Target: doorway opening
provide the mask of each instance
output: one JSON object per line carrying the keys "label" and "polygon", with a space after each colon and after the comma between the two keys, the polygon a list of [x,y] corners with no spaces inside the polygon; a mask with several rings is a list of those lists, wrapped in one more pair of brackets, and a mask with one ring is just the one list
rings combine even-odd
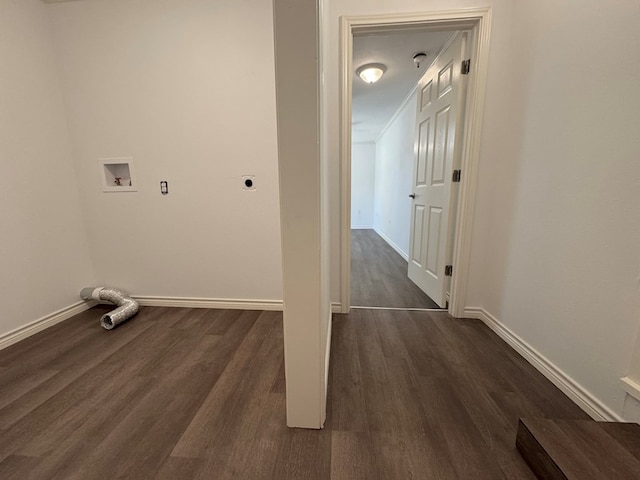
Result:
{"label": "doorway opening", "polygon": [[[342,22],[342,113],[341,136],[342,186],[341,258],[342,281],[341,302],[343,312],[348,313],[351,304],[370,303],[366,306],[423,308],[446,307],[452,316],[462,316],[470,247],[476,172],[486,75],[490,22],[490,9],[476,9],[449,12],[369,17],[343,17]],[[363,94],[351,83],[357,80],[354,73],[361,63],[380,60],[358,57],[361,52],[357,49],[362,39],[375,42],[414,37],[426,33],[440,39],[440,47],[431,52],[422,52],[431,48],[410,47],[412,55],[426,53],[426,64],[431,65],[458,39],[466,58],[457,57],[455,68],[461,68],[461,61],[471,57],[473,67],[464,80],[466,95],[456,96],[460,101],[459,125],[454,129],[439,128],[440,137],[433,137],[430,145],[420,140],[429,128],[433,131],[437,123],[444,125],[452,109],[439,104],[427,126],[420,124],[420,113],[430,88],[438,99],[446,89],[447,70],[452,80],[454,71],[441,64],[434,81],[410,79],[417,87],[409,92],[400,106],[391,107],[395,112],[372,141],[362,142],[371,126],[366,120],[374,117],[359,107]],[[431,290],[433,303],[429,305],[417,300],[415,274],[411,286],[400,283],[397,290],[384,279],[367,278],[367,260],[358,265],[369,253],[363,251],[363,244],[372,247],[373,262],[389,273],[400,273],[404,268],[388,262],[393,255],[410,264],[418,265],[429,275],[440,278],[439,290]],[[403,188],[400,181],[394,191],[383,191],[383,182],[389,180],[390,172],[403,170],[397,163],[383,173],[385,151],[394,140],[396,126],[405,120],[412,117],[411,136],[418,132],[410,143],[409,162],[412,181]],[[358,205],[362,191],[354,182],[352,198],[352,174],[355,182],[362,175],[360,153],[373,150],[375,158],[374,192],[377,187],[381,198],[376,199],[369,225]],[[427,171],[431,171],[428,185],[447,184],[446,197],[454,200],[443,207],[436,202],[418,204],[416,197],[430,197],[417,187],[425,184]],[[448,133],[456,131],[455,160],[446,165],[420,163],[420,157],[437,156],[435,152],[447,142]],[[376,292],[375,283],[396,300],[381,305],[381,294]],[[452,167],[465,173],[457,175],[461,182],[451,190]],[[352,284],[352,256],[354,261],[354,277],[360,277]],[[352,230],[352,226],[375,227],[370,229]],[[408,218],[411,225],[409,231],[403,230]],[[375,247],[389,247],[384,254]],[[441,252],[437,262],[433,252]],[[445,206],[450,215],[445,219]],[[430,68],[422,66],[421,73]],[[404,171],[404,183],[408,177]]]}
{"label": "doorway opening", "polygon": [[[459,94],[464,95],[462,78],[452,67],[458,68],[464,55],[459,52],[448,61],[453,48],[462,49],[461,32],[427,28],[407,27],[374,33],[353,34],[353,65],[356,70],[352,84],[351,227],[351,306],[411,309],[441,309],[446,306],[446,295],[449,283],[443,265],[451,263],[451,251],[444,242],[445,228],[439,228],[442,218],[430,224],[423,194],[432,194],[443,187],[443,169],[450,175],[454,162],[454,138],[460,135],[460,128],[447,130],[449,122],[442,121],[445,116],[456,126],[456,115],[462,118],[461,108],[452,108],[447,99]],[[384,74],[377,82],[371,83],[356,76],[363,66],[372,63],[383,66]],[[438,204],[439,217],[450,218],[453,228],[455,218],[450,213],[456,198]],[[432,97],[421,102],[426,84],[440,84],[440,95],[431,85],[426,93]],[[443,136],[449,139],[441,150],[434,149],[434,140]],[[443,236],[443,245],[437,245],[439,238],[429,241],[434,232]],[[416,119],[425,112],[429,115],[417,124]],[[448,186],[453,198],[458,191]]]}

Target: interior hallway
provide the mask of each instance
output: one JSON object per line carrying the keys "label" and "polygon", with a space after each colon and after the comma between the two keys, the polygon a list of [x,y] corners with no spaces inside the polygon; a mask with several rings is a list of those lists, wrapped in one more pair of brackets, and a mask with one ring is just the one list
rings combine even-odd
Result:
{"label": "interior hallway", "polygon": [[99,326],[100,315],[112,307],[96,307],[0,351],[0,479],[133,479],[335,479],[535,479],[514,447],[518,417],[587,418],[586,414],[478,320],[454,320],[445,312],[421,312],[362,310],[334,317],[327,420],[323,431],[286,428],[281,312],[143,307],[137,317],[109,332]]}
{"label": "interior hallway", "polygon": [[357,229],[351,231],[351,306],[359,306],[400,308],[424,308],[431,309],[440,307],[407,277],[408,263],[384,240],[373,229]]}

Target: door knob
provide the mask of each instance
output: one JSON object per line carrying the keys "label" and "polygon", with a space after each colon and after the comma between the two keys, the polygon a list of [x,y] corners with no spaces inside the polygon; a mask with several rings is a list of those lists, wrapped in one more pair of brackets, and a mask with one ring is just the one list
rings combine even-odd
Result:
{"label": "door knob", "polygon": [[416,195],[414,194],[409,194],[409,197],[413,199],[417,198],[416,197]]}

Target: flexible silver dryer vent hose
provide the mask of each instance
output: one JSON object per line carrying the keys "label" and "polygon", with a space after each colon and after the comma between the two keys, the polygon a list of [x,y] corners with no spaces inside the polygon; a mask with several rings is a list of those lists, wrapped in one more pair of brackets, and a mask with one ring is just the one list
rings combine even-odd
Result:
{"label": "flexible silver dryer vent hose", "polygon": [[87,300],[107,301],[116,304],[117,308],[101,317],[100,322],[102,327],[108,330],[112,329],[116,326],[134,316],[139,311],[139,306],[137,302],[122,291],[114,288],[106,287],[87,287],[81,290],[80,295],[82,299]]}

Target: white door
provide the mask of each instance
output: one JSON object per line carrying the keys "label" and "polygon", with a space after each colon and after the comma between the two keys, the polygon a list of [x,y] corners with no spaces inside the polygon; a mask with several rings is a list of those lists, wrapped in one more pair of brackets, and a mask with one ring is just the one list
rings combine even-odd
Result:
{"label": "white door", "polygon": [[456,135],[461,131],[464,96],[461,74],[461,65],[467,36],[459,33],[455,39],[421,78],[418,88],[414,169],[413,176],[412,208],[408,276],[418,286],[441,307],[445,307],[448,284],[445,269],[452,256],[451,241],[455,217],[452,182],[453,168],[458,164],[459,150]]}

